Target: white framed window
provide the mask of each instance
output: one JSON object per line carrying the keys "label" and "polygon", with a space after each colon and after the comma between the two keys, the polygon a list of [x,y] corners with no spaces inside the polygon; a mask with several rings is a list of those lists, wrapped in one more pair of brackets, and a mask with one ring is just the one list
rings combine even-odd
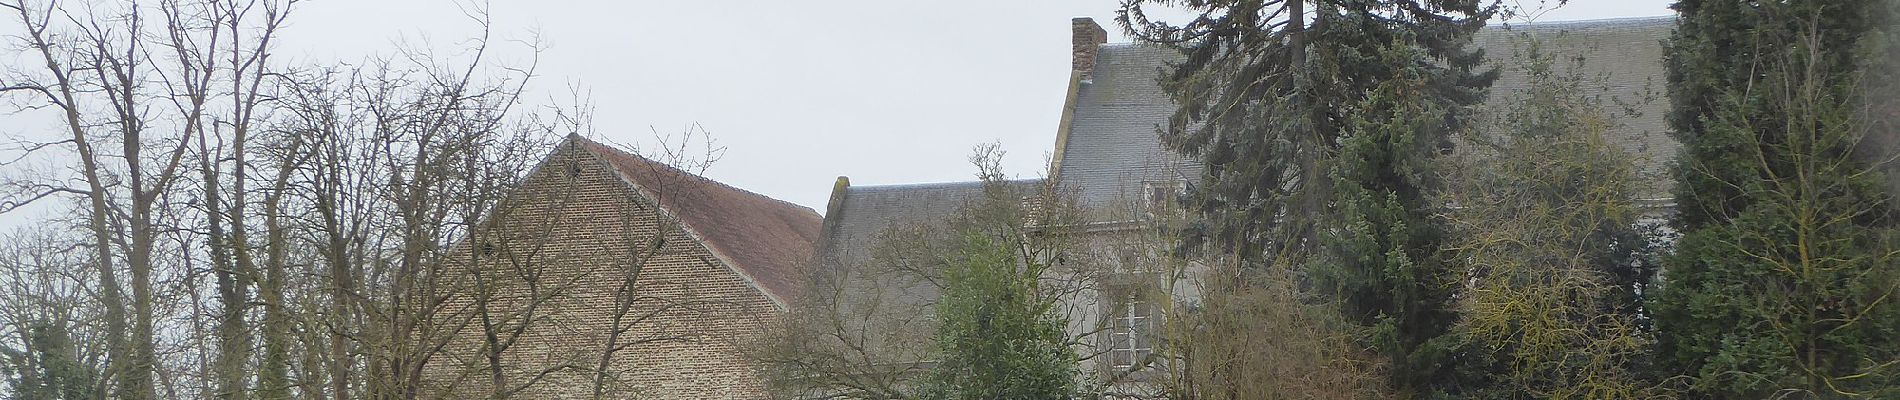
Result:
{"label": "white framed window", "polygon": [[1156,320],[1154,304],[1140,294],[1132,294],[1125,297],[1124,302],[1117,304],[1109,315],[1109,325],[1107,341],[1107,365],[1113,369],[1126,370],[1144,365],[1154,350]]}

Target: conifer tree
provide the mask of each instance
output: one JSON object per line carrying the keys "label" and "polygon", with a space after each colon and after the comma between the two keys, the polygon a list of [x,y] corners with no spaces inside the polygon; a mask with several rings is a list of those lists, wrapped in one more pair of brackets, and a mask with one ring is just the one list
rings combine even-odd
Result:
{"label": "conifer tree", "polygon": [[1719,398],[1890,398],[1900,396],[1900,270],[1896,266],[1896,203],[1882,176],[1895,154],[1878,139],[1894,137],[1892,100],[1878,100],[1888,82],[1868,79],[1869,69],[1895,57],[1885,38],[1892,36],[1894,3],[1884,0],[1757,2],[1682,0],[1674,6],[1683,16],[1668,51],[1671,130],[1683,146],[1675,171],[1678,214],[1675,225],[1684,235],[1666,263],[1657,295],[1651,303],[1664,364],[1686,377],[1695,396]]}
{"label": "conifer tree", "polygon": [[[1001,154],[994,146],[980,147],[972,160],[979,167],[985,193],[982,199],[969,205],[945,227],[956,242],[946,259],[941,296],[937,301],[936,364],[921,387],[919,398],[945,400],[1012,399],[1070,399],[1080,394],[1078,359],[1067,332],[1068,320],[1058,312],[1058,291],[1043,287],[1044,274],[1050,267],[1050,246],[1065,242],[1065,228],[1031,229],[1024,223],[1035,217],[1061,219],[1059,202],[1048,192],[1030,194],[1011,188],[996,162]],[[1026,202],[1039,203],[1050,207],[1025,207]]]}
{"label": "conifer tree", "polygon": [[[1444,239],[1425,199],[1436,187],[1429,161],[1448,145],[1449,134],[1465,127],[1471,105],[1480,101],[1497,72],[1480,66],[1483,52],[1467,48],[1471,36],[1497,9],[1471,0],[1137,1],[1127,3],[1118,20],[1139,39],[1179,49],[1185,58],[1164,70],[1159,83],[1180,108],[1161,129],[1162,140],[1170,149],[1199,159],[1204,166],[1201,182],[1189,194],[1188,205],[1201,219],[1185,231],[1185,247],[1209,246],[1257,267],[1274,260],[1313,269],[1314,284],[1339,303],[1347,319],[1373,329],[1372,346],[1393,362],[1393,384],[1402,391],[1421,395],[1442,371],[1443,348],[1429,344],[1449,327],[1447,266],[1438,253]],[[1142,8],[1147,5],[1186,7],[1199,15],[1180,27],[1151,21]]]}
{"label": "conifer tree", "polygon": [[[1328,256],[1313,268],[1323,290],[1334,296],[1348,316],[1372,327],[1372,345],[1391,360],[1394,382],[1406,390],[1422,391],[1441,378],[1438,367],[1449,349],[1436,342],[1456,318],[1450,307],[1451,269],[1439,253],[1446,239],[1442,226],[1429,215],[1428,192],[1435,174],[1431,162],[1444,132],[1435,130],[1445,114],[1442,106],[1411,96],[1425,90],[1422,77],[1401,75],[1380,83],[1357,104],[1345,127],[1331,172],[1335,208],[1324,239]],[[1393,58],[1407,59],[1412,49],[1396,46],[1377,50]]]}
{"label": "conifer tree", "polygon": [[[1138,40],[1179,50],[1184,57],[1163,70],[1158,82],[1179,108],[1160,130],[1166,147],[1204,162],[1203,184],[1191,191],[1188,207],[1207,218],[1188,233],[1189,246],[1209,241],[1219,249],[1261,263],[1281,253],[1309,250],[1317,233],[1314,216],[1329,206],[1326,163],[1335,153],[1361,102],[1384,80],[1409,76],[1419,81],[1419,90],[1406,93],[1408,99],[1437,108],[1443,123],[1435,124],[1422,143],[1441,144],[1446,134],[1464,125],[1467,106],[1479,102],[1497,72],[1481,67],[1482,51],[1467,48],[1471,36],[1496,10],[1473,1],[1453,0],[1405,1],[1386,0],[1216,1],[1138,0],[1127,2],[1117,19]],[[1145,6],[1186,8],[1198,16],[1179,26],[1148,19]],[[1415,50],[1392,54],[1387,48]]]}
{"label": "conifer tree", "polygon": [[947,400],[978,399],[1068,399],[1077,392],[1077,356],[1069,346],[1063,321],[1055,314],[1055,303],[1037,290],[1036,277],[1043,269],[1033,260],[1019,264],[1020,256],[1006,239],[973,233],[965,235],[963,244],[950,270],[946,271],[944,291],[938,305],[939,328],[938,335],[939,361],[925,387],[922,398]]}

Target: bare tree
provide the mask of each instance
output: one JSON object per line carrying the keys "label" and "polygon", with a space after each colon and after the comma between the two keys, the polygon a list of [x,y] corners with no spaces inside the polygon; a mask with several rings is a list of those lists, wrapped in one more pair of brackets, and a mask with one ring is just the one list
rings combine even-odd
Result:
{"label": "bare tree", "polygon": [[[86,194],[102,295],[113,357],[108,364],[105,376],[118,382],[115,394],[123,398],[155,398],[158,394],[154,379],[160,371],[156,350],[157,290],[154,276],[159,270],[155,254],[170,229],[160,207],[169,204],[184,173],[183,165],[188,143],[184,134],[166,131],[161,118],[152,114],[154,60],[146,40],[145,15],[134,5],[114,4],[90,5],[79,14],[57,3],[30,4],[23,0],[9,4],[26,31],[25,42],[45,62],[42,70],[7,85],[43,94],[45,102],[63,111],[70,137],[67,141],[79,163],[77,171],[87,187],[57,190]],[[129,274],[130,315],[118,281],[121,268]]]}
{"label": "bare tree", "polygon": [[[324,293],[309,297],[329,304],[307,314],[303,323],[329,332],[323,343],[304,347],[326,349],[319,362],[325,372],[305,371],[305,375],[326,375],[304,381],[328,381],[328,397],[415,398],[423,395],[423,370],[449,341],[442,324],[456,324],[456,318],[444,318],[446,300],[452,296],[455,271],[447,259],[456,243],[465,241],[478,223],[546,145],[534,132],[508,124],[533,69],[502,68],[504,76],[484,78],[486,34],[471,45],[475,55],[458,65],[438,65],[433,55],[417,49],[358,68],[314,69],[297,73],[301,81],[285,89],[289,118],[278,125],[278,161],[294,167],[278,176],[288,180],[299,208],[292,240],[319,254]],[[486,16],[474,14],[485,31]],[[351,372],[362,368],[368,371],[359,377]]]}
{"label": "bare tree", "polygon": [[[57,117],[63,132],[54,138],[16,137],[0,167],[22,172],[29,161],[49,161],[63,170],[1,181],[0,214],[32,204],[71,208],[86,257],[43,257],[45,246],[1,255],[0,265],[14,266],[1,313],[12,322],[3,333],[7,370],[29,386],[111,398],[255,398],[408,399],[463,395],[442,385],[465,372],[489,398],[532,396],[554,385],[581,381],[595,397],[617,396],[645,385],[627,378],[643,361],[625,354],[652,344],[713,340],[671,320],[681,316],[759,313],[736,304],[662,295],[681,283],[647,278],[647,263],[696,244],[659,204],[677,188],[645,187],[645,199],[619,209],[623,240],[613,267],[577,275],[549,248],[562,220],[529,208],[572,203],[511,201],[540,195],[522,188],[524,176],[560,137],[590,132],[586,107],[535,109],[523,105],[536,67],[495,62],[486,5],[464,3],[461,10],[480,31],[451,57],[422,46],[355,63],[288,63],[270,54],[297,0],[177,0],[146,4],[8,0],[3,9],[23,26],[16,40],[36,64],[4,67],[0,91],[22,118]],[[709,141],[664,142],[651,156],[693,180],[718,154]],[[586,299],[605,299],[606,321],[565,350],[542,350],[550,333],[576,332],[566,311]],[[79,372],[85,388],[45,378],[54,361]],[[479,358],[459,359],[462,344],[472,344]],[[0,394],[17,394],[24,384],[0,384]],[[60,266],[85,272],[48,276]],[[539,43],[529,39],[526,50],[539,55]]]}
{"label": "bare tree", "polygon": [[6,245],[0,247],[0,317],[0,326],[8,327],[0,336],[0,369],[12,391],[22,398],[61,399],[73,400],[94,398],[101,393],[98,380],[106,349],[95,344],[104,327],[93,324],[99,309],[87,293],[92,290],[91,270],[68,268],[85,262],[83,253],[70,251],[82,246],[83,238],[65,235],[65,230],[23,231],[4,236]]}
{"label": "bare tree", "polygon": [[1655,269],[1647,253],[1654,239],[1639,224],[1644,210],[1639,202],[1642,185],[1637,158],[1611,136],[1633,106],[1617,107],[1607,101],[1640,102],[1646,99],[1606,99],[1594,94],[1603,78],[1576,73],[1581,62],[1561,63],[1533,40],[1524,45],[1515,66],[1529,80],[1529,86],[1488,109],[1496,122],[1464,138],[1459,152],[1447,161],[1446,220],[1460,238],[1453,249],[1466,261],[1456,310],[1464,316],[1454,327],[1469,376],[1463,395],[1556,398],[1656,398],[1664,395],[1638,376],[1636,365],[1648,356],[1654,339],[1641,327],[1640,295]]}
{"label": "bare tree", "polygon": [[[1094,312],[1101,314],[1086,327],[1104,396],[1124,399],[1387,398],[1384,372],[1374,355],[1353,343],[1364,332],[1343,320],[1322,300],[1303,290],[1298,270],[1247,268],[1238,256],[1215,251],[1215,246],[1186,244],[1177,233],[1192,228],[1198,217],[1184,210],[1180,196],[1185,187],[1154,183],[1134,193],[1124,193],[1090,211],[1098,222],[1089,240],[1099,277]],[[1297,265],[1294,259],[1269,260],[1270,265]]]}
{"label": "bare tree", "polygon": [[[1069,195],[1052,181],[1010,181],[998,164],[1004,152],[996,144],[979,145],[970,157],[982,186],[950,210],[916,210],[934,215],[905,216],[872,234],[864,247],[835,242],[829,245],[851,247],[827,250],[808,267],[813,278],[807,296],[794,306],[782,324],[749,348],[749,355],[766,370],[769,389],[775,397],[807,399],[837,398],[902,399],[919,397],[918,384],[940,361],[936,339],[939,325],[936,294],[944,288],[944,275],[955,259],[966,233],[1016,238],[1007,245],[1020,260],[1032,260],[1046,268],[1035,274],[1038,303],[1047,302],[1051,311],[1066,321],[1097,310],[1076,308],[1072,300],[1099,284],[1099,255],[1082,240],[1079,210]],[[1090,340],[1097,329],[1068,330],[1071,348],[1092,348]]]}

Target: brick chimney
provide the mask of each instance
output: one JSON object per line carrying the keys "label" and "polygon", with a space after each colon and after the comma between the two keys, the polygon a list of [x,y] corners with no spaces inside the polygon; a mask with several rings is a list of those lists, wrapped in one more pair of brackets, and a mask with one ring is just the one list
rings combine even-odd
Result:
{"label": "brick chimney", "polygon": [[1092,72],[1095,65],[1100,45],[1107,41],[1107,35],[1105,30],[1091,18],[1087,17],[1072,18],[1072,42],[1073,48],[1072,68],[1081,75],[1082,80],[1087,81],[1091,78]]}

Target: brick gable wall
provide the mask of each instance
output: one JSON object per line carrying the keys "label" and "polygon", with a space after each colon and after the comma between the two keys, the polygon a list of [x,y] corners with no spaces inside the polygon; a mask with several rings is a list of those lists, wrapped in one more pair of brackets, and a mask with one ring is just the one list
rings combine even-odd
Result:
{"label": "brick gable wall", "polygon": [[[635,306],[623,315],[621,324],[633,326],[615,341],[626,348],[614,354],[608,398],[707,399],[764,397],[753,367],[743,359],[739,347],[778,319],[780,312],[770,298],[738,274],[613,173],[598,157],[569,143],[545,160],[490,218],[495,229],[470,239],[459,258],[480,266],[454,279],[455,295],[438,324],[461,327],[449,333],[453,340],[430,364],[427,374],[437,394],[449,398],[485,397],[492,385],[483,348],[487,335],[477,299],[489,299],[486,325],[501,327],[496,337],[507,340],[520,325],[527,324],[504,357],[506,385],[517,386],[537,379],[516,398],[589,398],[592,394],[594,370],[607,343],[625,277],[637,269],[640,274],[634,285]],[[654,234],[664,231],[664,244],[654,248]]]}

